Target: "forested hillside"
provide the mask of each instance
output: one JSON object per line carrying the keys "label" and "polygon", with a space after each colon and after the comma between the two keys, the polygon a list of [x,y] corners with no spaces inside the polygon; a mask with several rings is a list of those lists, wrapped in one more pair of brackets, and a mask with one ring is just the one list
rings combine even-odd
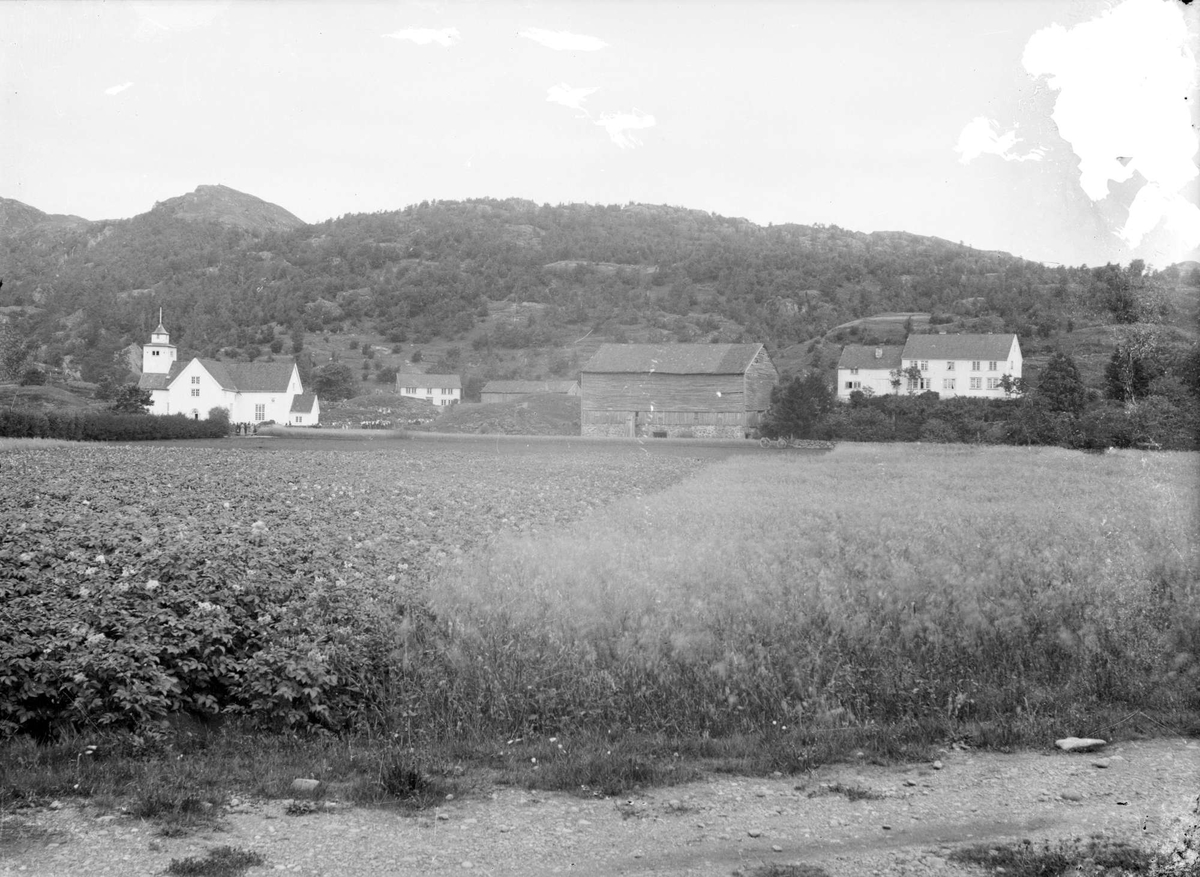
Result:
{"label": "forested hillside", "polygon": [[[854,322],[881,313],[915,313],[914,325],[935,330],[1017,332],[1027,352],[1074,335],[1103,360],[1119,343],[1112,326],[1155,324],[1173,356],[1193,343],[1200,267],[1192,263],[1151,273],[1143,266],[1055,267],[905,232],[862,233],[831,226],[762,226],[694,210],[661,206],[540,205],[519,199],[424,203],[391,212],[347,216],[308,226],[283,209],[224,187],[204,187],[130,219],[92,222],[73,217],[52,217],[13,200],[0,203],[0,313],[7,317],[9,336],[27,344],[31,359],[52,371],[65,366],[88,382],[124,376],[123,347],[144,341],[163,307],[173,341],[187,355],[251,358],[304,351],[306,337],[349,334],[395,345],[452,344],[464,369],[486,376],[537,377],[574,368],[568,346],[575,340],[763,341],[787,370],[832,366],[837,342],[869,341],[903,329],[903,322]],[[527,354],[506,362],[505,350]]]}

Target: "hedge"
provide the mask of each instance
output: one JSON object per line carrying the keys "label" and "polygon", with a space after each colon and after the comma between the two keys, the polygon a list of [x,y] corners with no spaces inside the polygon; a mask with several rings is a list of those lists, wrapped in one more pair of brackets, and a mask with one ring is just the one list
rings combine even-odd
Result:
{"label": "hedge", "polygon": [[136,441],[184,439],[219,438],[228,435],[228,425],[213,420],[194,420],[182,415],[156,416],[74,411],[54,412],[6,411],[0,409],[0,437],[31,438],[48,438],[85,441]]}

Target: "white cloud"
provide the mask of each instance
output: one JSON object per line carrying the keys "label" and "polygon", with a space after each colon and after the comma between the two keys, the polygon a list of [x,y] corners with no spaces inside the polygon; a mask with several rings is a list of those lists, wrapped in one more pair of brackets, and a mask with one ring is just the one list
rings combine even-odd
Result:
{"label": "white cloud", "polygon": [[1193,160],[1200,146],[1192,129],[1187,97],[1195,93],[1197,67],[1181,5],[1157,0],[1127,0],[1096,19],[1067,29],[1055,24],[1034,34],[1027,44],[1022,62],[1030,76],[1047,78],[1048,86],[1058,92],[1052,117],[1060,133],[1079,158],[1080,186],[1093,202],[1107,198],[1110,182],[1124,182],[1138,172],[1148,181],[1134,198],[1126,225],[1117,233],[1131,246],[1136,246],[1144,235],[1164,219],[1177,234],[1190,235],[1188,246],[1200,245],[1200,209],[1179,195],[1200,174]]}
{"label": "white cloud", "polygon": [[983,154],[990,154],[999,156],[1007,161],[1016,161],[1041,160],[1045,152],[1038,147],[1024,154],[1017,154],[1011,151],[1021,141],[1013,130],[1000,134],[998,123],[980,115],[968,123],[961,132],[955,150],[960,153],[960,162],[966,164]]}
{"label": "white cloud", "polygon": [[127,82],[123,84],[110,87],[104,90],[104,93],[111,96],[116,95],[124,91],[133,86],[134,82]]}
{"label": "white cloud", "polygon": [[590,95],[598,91],[599,87],[581,88],[572,88],[564,82],[548,89],[547,101],[559,104],[580,111],[586,116],[588,111],[583,107],[583,101]]}
{"label": "white cloud", "polygon": [[381,35],[386,38],[410,41],[419,45],[427,45],[435,43],[445,47],[452,46],[462,38],[457,28],[451,27],[440,29],[418,28],[407,28],[391,33]]}
{"label": "white cloud", "polygon": [[570,33],[565,31],[552,31],[540,28],[526,28],[518,33],[518,36],[529,38],[550,49],[561,51],[595,51],[608,47],[607,43],[595,37]]}
{"label": "white cloud", "polygon": [[160,0],[141,0],[129,4],[139,22],[135,34],[139,38],[151,38],[170,33],[177,33],[207,26],[211,24],[230,8],[230,0],[181,2],[165,3]]}
{"label": "white cloud", "polygon": [[594,124],[605,128],[613,142],[619,147],[623,149],[642,145],[641,141],[629,133],[629,131],[649,128],[655,126],[656,122],[653,116],[642,113],[636,109],[631,112],[625,113],[614,113],[601,115]]}

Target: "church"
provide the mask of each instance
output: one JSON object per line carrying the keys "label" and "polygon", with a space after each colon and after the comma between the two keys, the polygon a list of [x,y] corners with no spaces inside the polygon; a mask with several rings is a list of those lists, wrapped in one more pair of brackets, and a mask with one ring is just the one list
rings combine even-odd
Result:
{"label": "church", "polygon": [[150,391],[152,401],[149,413],[157,415],[183,414],[194,419],[206,419],[210,410],[219,407],[228,410],[230,422],[257,424],[272,422],[282,425],[315,426],[319,424],[320,412],[319,399],[313,394],[304,392],[297,365],[290,359],[250,363],[237,363],[195,358],[185,363],[178,360],[176,346],[171,343],[160,312],[159,324],[142,350],[142,371],[138,384],[139,388]]}

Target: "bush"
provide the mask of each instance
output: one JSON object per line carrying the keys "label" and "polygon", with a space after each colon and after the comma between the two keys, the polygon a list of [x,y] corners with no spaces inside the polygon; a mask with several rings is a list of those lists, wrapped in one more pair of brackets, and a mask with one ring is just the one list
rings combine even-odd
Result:
{"label": "bush", "polygon": [[42,369],[35,366],[29,366],[21,375],[19,382],[20,386],[38,386],[45,385],[47,381],[47,375]]}

